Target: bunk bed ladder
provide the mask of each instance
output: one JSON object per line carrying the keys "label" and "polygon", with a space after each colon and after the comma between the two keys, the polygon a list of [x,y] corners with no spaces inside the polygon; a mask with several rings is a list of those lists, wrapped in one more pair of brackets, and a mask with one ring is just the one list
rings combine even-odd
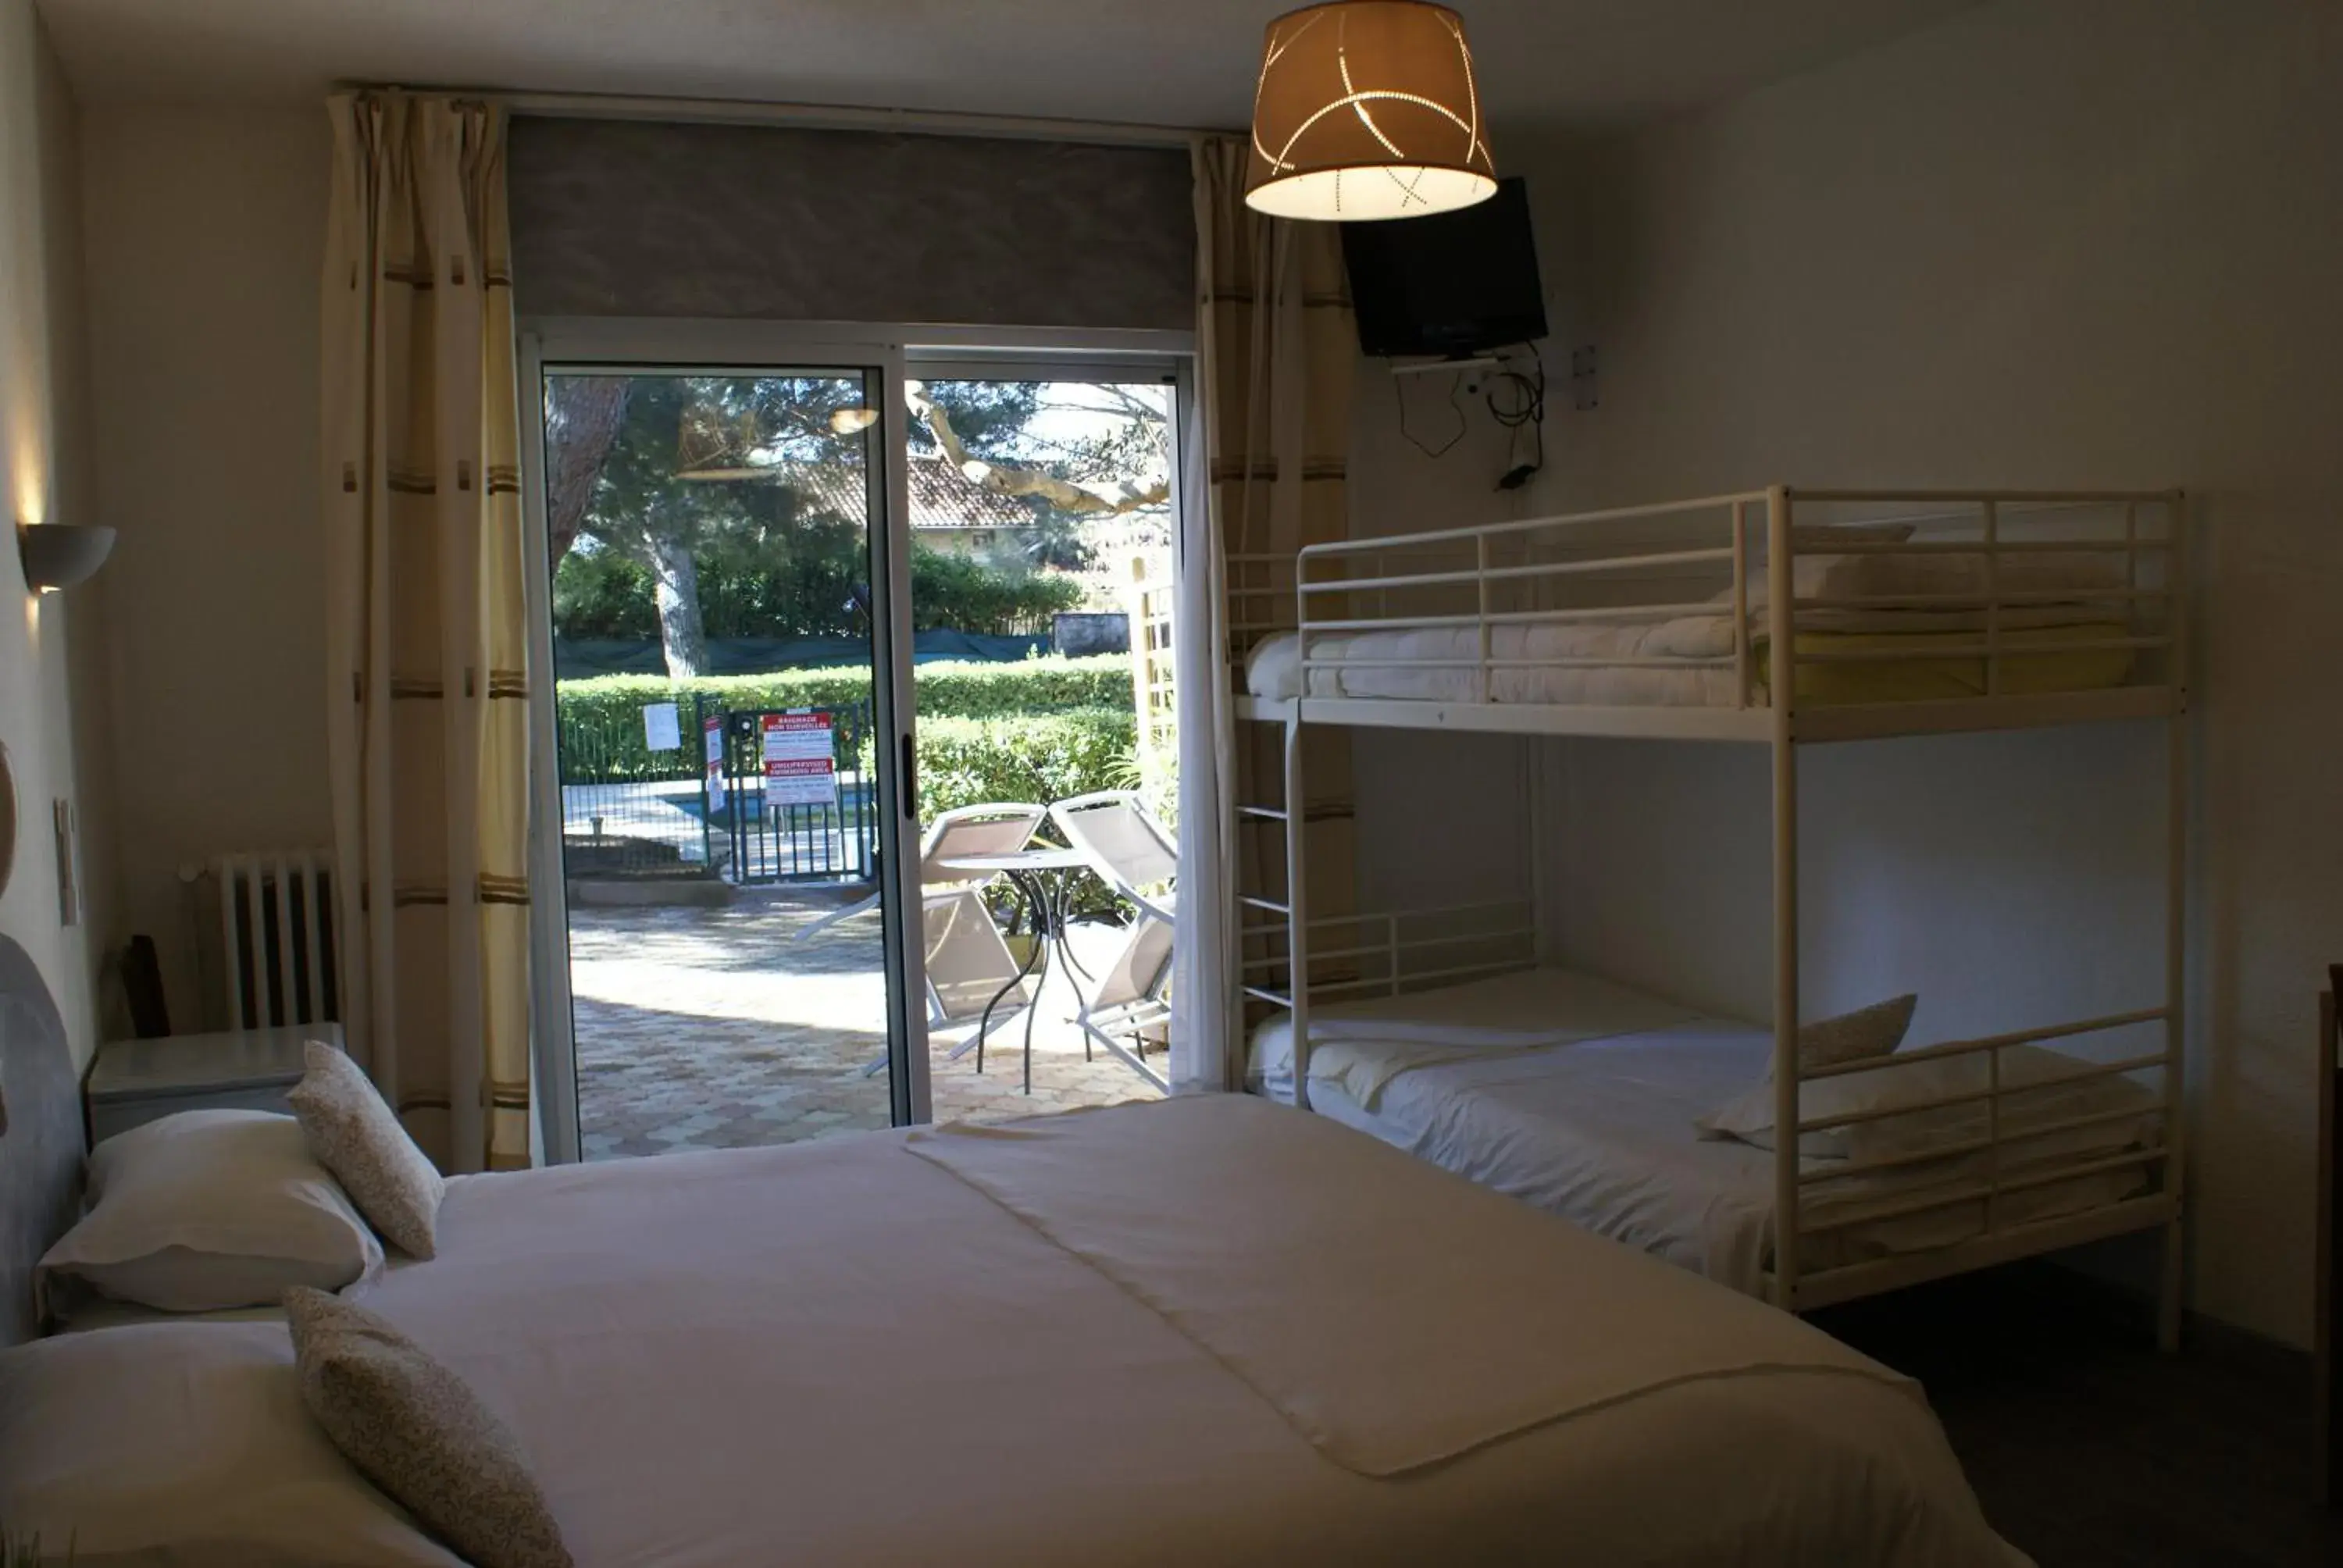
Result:
{"label": "bunk bed ladder", "polygon": [[1785,487],[1775,486],[1767,491],[1768,588],[1772,729],[1771,732],[1775,975],[1773,1069],[1775,1096],[1774,1303],[1785,1311],[1796,1311],[1800,1241],[1798,1222],[1801,1098],[1799,1082],[1800,966],[1798,934],[1797,765],[1794,720],[1795,667],[1792,498]]}
{"label": "bunk bed ladder", "polygon": [[1304,854],[1308,811],[1304,782],[1301,704],[1295,701],[1282,737],[1282,773],[1285,812],[1285,853],[1288,988],[1290,1003],[1294,1104],[1300,1110],[1310,1111],[1309,1075],[1309,971],[1307,896]]}

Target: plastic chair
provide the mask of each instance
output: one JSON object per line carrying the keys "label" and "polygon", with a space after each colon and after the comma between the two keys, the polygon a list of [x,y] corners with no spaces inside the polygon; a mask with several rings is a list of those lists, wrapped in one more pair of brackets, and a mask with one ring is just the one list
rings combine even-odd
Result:
{"label": "plastic chair", "polygon": [[[954,809],[940,815],[928,828],[920,848],[920,882],[922,886],[980,885],[991,878],[977,878],[940,866],[942,859],[1012,852],[1023,849],[1047,813],[1044,807],[1018,803],[990,803]],[[796,933],[793,941],[803,942],[840,921],[878,909],[881,895],[875,891],[816,920]]]}
{"label": "plastic chair", "polygon": [[[943,860],[960,857],[1012,853],[1024,848],[1048,812],[1042,806],[1021,803],[988,803],[955,809],[940,815],[929,827],[920,846],[921,920],[930,1027],[974,1021],[987,1003],[1016,981],[1021,970],[984,902],[980,890],[1000,873],[970,873],[942,865]],[[880,894],[875,893],[821,918],[799,931],[793,940],[802,941],[842,920],[878,909]],[[884,1070],[888,1062],[883,1055],[864,1069],[867,1077]]]}
{"label": "plastic chair", "polygon": [[1176,894],[1164,889],[1176,879],[1179,860],[1176,841],[1130,791],[1105,791],[1060,801],[1050,808],[1050,818],[1071,847],[1112,890],[1133,904],[1138,912],[1117,955],[1100,974],[1088,996],[1082,996],[1076,1021],[1088,1036],[1137,1064],[1138,1060],[1121,1048],[1118,1036],[1142,1041],[1145,1032],[1168,1024],[1171,963],[1176,923]]}

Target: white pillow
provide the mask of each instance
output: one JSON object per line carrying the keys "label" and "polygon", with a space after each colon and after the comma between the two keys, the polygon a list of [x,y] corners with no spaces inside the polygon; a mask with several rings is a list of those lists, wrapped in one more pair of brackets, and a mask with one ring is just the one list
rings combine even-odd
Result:
{"label": "white pillow", "polygon": [[[1987,592],[1986,558],[1981,553],[1834,553],[1825,541],[1808,542],[1801,529],[1793,563],[1795,598],[1875,598],[1906,596],[1961,596],[1981,606]],[[2011,553],[1998,558],[1991,575],[1996,594],[2068,594],[2082,602],[2127,587],[2126,558],[2117,552],[2078,550]],[[1749,603],[1753,611],[1767,604],[1770,583],[1760,562],[1752,561],[1748,576]],[[1867,530],[1847,530],[1840,542],[1899,542],[1913,530],[1907,528],[1894,537],[1874,538]],[[1730,606],[1733,592],[1729,587],[1713,597],[1712,603]]]}
{"label": "white pillow", "polygon": [[382,1248],[329,1173],[311,1155],[304,1131],[292,1117],[241,1109],[186,1111],[129,1130],[102,1142],[89,1160],[90,1211],[41,1260],[40,1279],[50,1295],[65,1282],[77,1282],[108,1296],[176,1312],[275,1304],[294,1285],[335,1291],[379,1271]]}
{"label": "white pillow", "polygon": [[[2150,1090],[2116,1075],[2073,1079],[2091,1065],[2084,1060],[2035,1047],[2010,1047],[2001,1050],[2000,1079],[2005,1091],[1997,1118],[2004,1168],[2112,1153],[2153,1139],[2160,1101]],[[1984,1093],[1991,1085],[1991,1070],[1983,1052],[1896,1065],[1892,1057],[1879,1068],[1805,1085],[1802,1120],[1859,1112],[1893,1111],[1950,1095]],[[1850,1161],[1901,1158],[1985,1141],[1994,1130],[1985,1101],[1972,1101],[1891,1115],[1816,1135],[1836,1138]],[[2055,1123],[2104,1115],[2111,1119],[2046,1132],[2036,1131]]]}
{"label": "white pillow", "polygon": [[70,1539],[79,1568],[461,1568],[460,1560],[421,1533],[407,1515],[350,1468],[305,1409],[287,1329],[280,1323],[167,1322],[62,1336],[0,1352],[0,1516],[13,1532],[37,1535],[59,1561]]}
{"label": "white pillow", "polygon": [[1300,695],[1302,659],[1301,638],[1296,633],[1278,633],[1255,645],[1245,658],[1248,689],[1254,695],[1281,700]]}
{"label": "white pillow", "polygon": [[[1901,1044],[1916,1007],[1916,995],[1908,994],[1800,1028],[1797,1037],[1801,1073],[1890,1053]],[[1704,1138],[1740,1141],[1768,1151],[1774,1147],[1775,1087],[1770,1067],[1765,1079],[1711,1114],[1696,1120],[1694,1125]],[[1830,1130],[1802,1134],[1799,1151],[1807,1157],[1846,1158],[1845,1131]],[[1836,1079],[1802,1086],[1801,1121],[1825,1116],[1815,1104],[1815,1092]]]}

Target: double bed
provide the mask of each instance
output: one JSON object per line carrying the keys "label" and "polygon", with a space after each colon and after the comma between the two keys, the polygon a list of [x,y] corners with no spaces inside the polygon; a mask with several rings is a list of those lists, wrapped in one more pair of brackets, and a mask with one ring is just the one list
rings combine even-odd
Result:
{"label": "double bed", "polygon": [[[358,1298],[456,1372],[517,1436],[578,1564],[684,1568],[770,1563],[1190,1563],[1597,1562],[1970,1564],[2024,1561],[1989,1531],[1917,1387],[1795,1320],[1439,1171],[1332,1122],[1243,1096],[1214,1096],[1065,1115],[1001,1129],[912,1130],[781,1149],[719,1151],[453,1180],[439,1211],[437,1254],[356,1288]],[[306,1417],[278,1323],[146,1322],[58,1336],[0,1352],[0,1519],[55,1542],[75,1533],[81,1564],[423,1565],[456,1561],[339,1462]],[[13,1101],[36,1048],[19,1033],[0,1042]]]}

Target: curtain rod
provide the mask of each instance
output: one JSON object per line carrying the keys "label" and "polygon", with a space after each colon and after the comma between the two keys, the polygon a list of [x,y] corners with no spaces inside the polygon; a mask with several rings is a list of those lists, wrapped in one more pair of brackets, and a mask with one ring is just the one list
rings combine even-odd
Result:
{"label": "curtain rod", "polygon": [[[410,87],[405,91],[442,93],[495,102],[517,116],[592,118],[711,124],[789,126],[803,128],[1063,141],[1093,145],[1188,148],[1202,132],[1181,127],[1037,116],[1012,116],[974,113],[649,95]],[[372,84],[337,83],[337,90],[360,90]]]}

